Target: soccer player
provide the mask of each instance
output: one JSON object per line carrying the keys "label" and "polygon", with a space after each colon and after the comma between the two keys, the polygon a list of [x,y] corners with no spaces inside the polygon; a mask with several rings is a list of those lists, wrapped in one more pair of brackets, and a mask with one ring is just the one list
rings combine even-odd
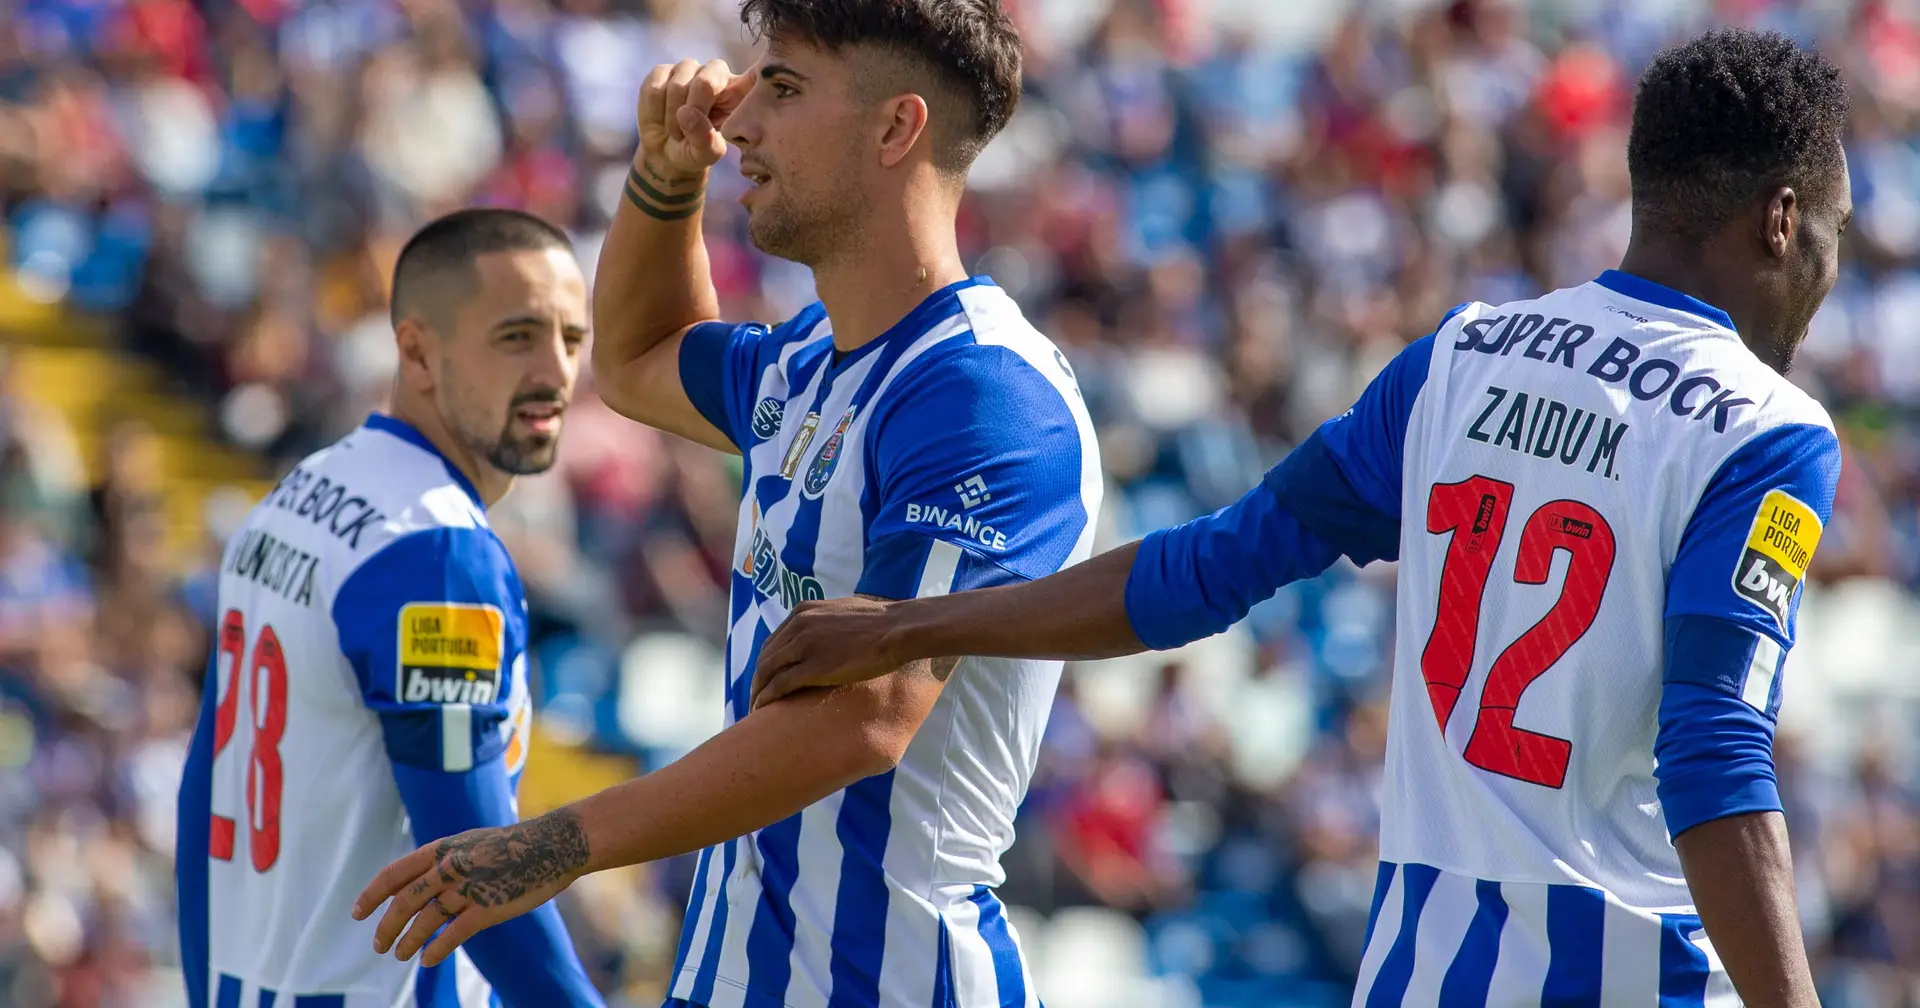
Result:
{"label": "soccer player", "polygon": [[1399,561],[1398,613],[1378,884],[1355,1005],[1689,1005],[1816,1006],[1801,936],[1770,746],[1802,579],[1830,512],[1841,452],[1825,410],[1783,377],[1835,275],[1838,243],[1853,210],[1841,138],[1848,98],[1836,68],[1778,35],[1721,29],[1659,55],[1640,82],[1628,145],[1634,230],[1621,269],[1528,302],[1463,305],[1389,364],[1348,412],[1325,423],[1238,503],[1041,581],[938,599],[889,603],[850,600],[802,605],[762,650],[756,704],[797,686],[842,683],[931,654],[1093,658],[1175,646],[1221,631],[1284,583],[1318,574],[1338,559]]}
{"label": "soccer player", "polygon": [[[745,458],[726,660],[730,727],[673,764],[516,828],[473,833],[415,852],[373,881],[355,911],[366,915],[392,894],[378,946],[411,957],[449,914],[457,916],[423,956],[433,963],[478,929],[546,900],[580,873],[702,849],[668,994],[677,1006],[1015,1007],[1038,1004],[1014,933],[993,893],[1061,670],[1058,661],[915,661],[868,682],[748,710],[756,652],[797,603],[826,597],[911,598],[1041,577],[1088,556],[1102,480],[1092,428],[1065,360],[998,287],[962,268],[954,228],[968,164],[1011,115],[1020,87],[1020,41],[996,0],[748,0],[742,15],[769,48],[749,74],[734,76],[722,62],[658,67],[639,100],[641,144],[597,272],[595,377],[608,403],[634,418]],[[700,229],[708,172],[731,143],[741,150],[751,237],[759,249],[812,267],[821,301],[776,327],[721,324]]]}
{"label": "soccer player", "polygon": [[485,512],[520,476],[551,467],[589,323],[585,284],[566,235],[539,219],[511,210],[458,211],[424,226],[403,248],[395,268],[391,308],[400,360],[390,410],[297,465],[249,516],[224,553],[219,583],[220,629],[180,793],[176,858],[182,957],[191,1008],[479,1008],[483,1006],[600,1006],[557,913],[551,906],[473,940],[458,958],[427,969],[372,954],[370,928],[350,921],[349,904],[370,873],[419,844],[479,826],[513,823],[530,716],[525,660],[527,617],[521,583]]}

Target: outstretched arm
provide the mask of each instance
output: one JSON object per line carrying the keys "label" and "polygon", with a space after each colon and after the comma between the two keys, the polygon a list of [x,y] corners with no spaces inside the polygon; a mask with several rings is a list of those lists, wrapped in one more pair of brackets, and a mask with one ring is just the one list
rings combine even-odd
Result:
{"label": "outstretched arm", "polygon": [[356,900],[353,917],[363,920],[392,896],[392,902],[376,929],[375,950],[407,959],[424,947],[423,965],[437,965],[477,932],[535,909],[586,873],[691,852],[781,821],[847,785],[895,766],[941,692],[953,663],[917,662],[871,681],[832,691],[813,691],[755,712],[670,765],[514,826],[471,831],[421,848],[385,868]]}
{"label": "outstretched arm", "polygon": [[1037,581],[895,602],[860,596],[802,603],[763,648],[754,678],[754,703],[757,709],[805,688],[861,682],[914,659],[894,656],[969,655],[1084,660],[1121,656],[1146,650],[1127,615],[1124,588],[1139,544],[1129,544]]}
{"label": "outstretched arm", "polygon": [[1409,413],[1428,368],[1434,341],[1430,336],[1410,345],[1376,377],[1351,411],[1327,422],[1237,502],[1208,515],[1030,583],[896,603],[843,599],[801,604],[763,648],[754,681],[754,703],[763,705],[800,688],[856,682],[917,657],[974,655],[1082,660],[1171,648],[1224,631],[1284,584],[1320,574],[1343,554],[1359,564],[1398,557],[1402,443]]}
{"label": "outstretched arm", "polygon": [[1031,582],[890,603],[867,599],[841,599],[801,604],[763,648],[755,678],[755,704],[766,704],[800,688],[858,681],[918,657],[974,655],[1086,661],[1179,646],[1225,630],[1286,583],[1320,574],[1340,555],[1301,523],[1282,500],[1289,466],[1285,463],[1241,500],[1213,514],[1154,534],[1052,575]]}

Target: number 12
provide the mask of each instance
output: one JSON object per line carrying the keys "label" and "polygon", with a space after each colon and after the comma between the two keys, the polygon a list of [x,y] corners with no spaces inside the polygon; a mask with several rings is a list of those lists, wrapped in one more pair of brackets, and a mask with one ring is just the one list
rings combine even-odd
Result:
{"label": "number 12", "polygon": [[[1563,785],[1572,746],[1569,740],[1516,727],[1513,719],[1521,695],[1583,636],[1595,619],[1615,555],[1615,538],[1605,518],[1585,503],[1563,499],[1544,504],[1527,519],[1520,538],[1514,578],[1518,584],[1545,584],[1556,550],[1567,550],[1570,560],[1560,596],[1545,615],[1496,657],[1489,671],[1464,757],[1471,765],[1499,774],[1556,789]],[[1421,670],[1437,720],[1443,735],[1473,664],[1485,588],[1505,530],[1514,485],[1480,475],[1461,482],[1435,485],[1430,490],[1427,531],[1451,536],[1442,572],[1435,625],[1421,656]]]}

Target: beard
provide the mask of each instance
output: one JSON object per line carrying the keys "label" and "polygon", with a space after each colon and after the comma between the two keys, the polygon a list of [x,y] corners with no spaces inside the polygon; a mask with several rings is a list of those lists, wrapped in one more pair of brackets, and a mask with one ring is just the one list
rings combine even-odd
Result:
{"label": "beard", "polygon": [[532,403],[563,404],[565,400],[558,392],[525,392],[509,402],[506,418],[497,431],[489,432],[487,423],[467,416],[459,411],[450,411],[450,430],[469,452],[487,461],[495,470],[514,476],[535,475],[549,470],[556,463],[559,432],[549,433],[516,430],[514,413],[519,406]]}
{"label": "beard", "polygon": [[502,472],[517,476],[540,474],[551,468],[557,459],[558,435],[529,432],[517,435],[513,429],[513,421],[511,417],[497,438],[488,446],[484,456],[492,466]]}

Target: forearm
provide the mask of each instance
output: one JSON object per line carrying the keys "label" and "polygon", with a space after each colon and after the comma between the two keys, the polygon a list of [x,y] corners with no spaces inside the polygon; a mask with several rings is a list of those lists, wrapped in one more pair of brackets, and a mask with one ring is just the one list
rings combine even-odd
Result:
{"label": "forearm", "polygon": [[1126,585],[1140,544],[1128,544],[1070,568],[1031,582],[895,603],[895,628],[885,652],[899,661],[954,655],[1090,660],[1137,653],[1147,649],[1135,633],[1126,610]]}
{"label": "forearm", "polygon": [[[550,903],[526,915],[497,925],[475,936],[466,947],[475,965],[509,1005],[559,1004],[585,1006],[601,1003],[577,956],[558,911]],[[417,842],[423,845],[476,828],[511,825],[517,821],[504,765],[497,759],[465,773],[450,773],[395,763],[392,769]]]}
{"label": "forearm", "polygon": [[872,681],[840,689],[805,692],[758,710],[678,760],[653,773],[607,789],[570,805],[587,836],[589,871],[650,861],[698,850],[776,823],[858,780],[888,770],[897,762],[942,688],[924,662]]}
{"label": "forearm", "polygon": [[597,374],[615,373],[692,324],[719,319],[720,311],[702,235],[703,206],[708,173],[676,174],[650,164],[645,153],[638,153],[599,256],[593,298],[594,343],[593,362]]}
{"label": "forearm", "polygon": [[1778,811],[1735,815],[1703,823],[1680,834],[1674,841],[1701,920],[1739,995],[1750,1008],[1812,1008],[1818,1004],[1799,924],[1785,819]]}

